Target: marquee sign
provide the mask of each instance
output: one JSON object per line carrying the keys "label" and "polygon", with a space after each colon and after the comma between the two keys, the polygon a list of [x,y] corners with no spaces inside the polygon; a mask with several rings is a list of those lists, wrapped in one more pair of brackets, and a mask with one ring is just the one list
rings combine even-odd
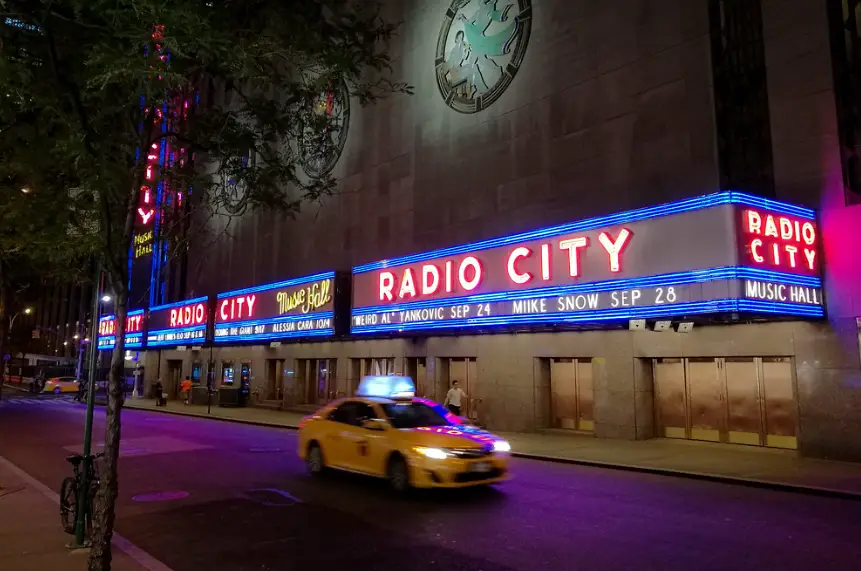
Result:
{"label": "marquee sign", "polygon": [[[142,309],[127,312],[125,335],[125,347],[129,349],[138,349],[143,347],[145,319],[145,311]],[[108,350],[113,349],[116,343],[116,315],[106,315],[100,317],[97,344],[98,350]]]}
{"label": "marquee sign", "polygon": [[214,341],[218,343],[256,341],[333,335],[334,331],[335,283],[335,272],[327,272],[306,277],[218,294],[216,299]]}
{"label": "marquee sign", "polygon": [[181,345],[189,343],[201,343],[205,341],[209,320],[208,297],[200,297],[193,299],[150,308],[148,323],[147,342],[147,348]]}
{"label": "marquee sign", "polygon": [[733,192],[725,192],[436,251],[354,267],[351,333],[363,333],[541,323],[558,324],[743,312],[820,317],[824,314],[818,250],[818,230],[812,210]]}

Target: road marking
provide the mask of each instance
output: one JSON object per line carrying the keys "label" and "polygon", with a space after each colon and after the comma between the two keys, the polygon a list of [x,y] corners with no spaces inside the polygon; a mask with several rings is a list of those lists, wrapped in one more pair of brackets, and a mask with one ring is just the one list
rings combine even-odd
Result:
{"label": "road marking", "polygon": [[[172,569],[148,553],[126,539],[115,531],[112,538],[112,545],[118,548],[122,551],[138,564],[148,571],[173,571]],[[0,456],[0,463],[6,468],[54,503],[59,506],[60,502],[59,495],[51,489],[2,456]]]}

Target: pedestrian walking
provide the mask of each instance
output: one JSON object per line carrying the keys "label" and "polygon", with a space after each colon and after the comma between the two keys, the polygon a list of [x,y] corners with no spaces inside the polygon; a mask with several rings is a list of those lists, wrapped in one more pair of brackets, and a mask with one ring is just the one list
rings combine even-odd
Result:
{"label": "pedestrian walking", "polygon": [[184,380],[182,381],[181,385],[181,389],[183,394],[184,400],[184,404],[188,406],[192,387],[192,382],[189,376],[186,376]]}
{"label": "pedestrian walking", "polygon": [[153,388],[156,400],[156,406],[166,406],[166,397],[161,380],[159,378],[156,382]]}
{"label": "pedestrian walking", "polygon": [[458,380],[453,380],[452,385],[446,396],[444,404],[453,415],[461,416],[462,405],[467,396],[463,390],[459,388],[459,384]]}

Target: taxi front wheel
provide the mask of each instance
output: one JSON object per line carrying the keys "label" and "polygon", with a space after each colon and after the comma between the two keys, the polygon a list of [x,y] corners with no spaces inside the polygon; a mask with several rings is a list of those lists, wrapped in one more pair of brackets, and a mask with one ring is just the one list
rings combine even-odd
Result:
{"label": "taxi front wheel", "polygon": [[317,443],[312,443],[309,448],[306,461],[308,472],[313,476],[319,475],[324,471],[325,467],[322,451],[320,447]]}
{"label": "taxi front wheel", "polygon": [[404,459],[399,456],[393,456],[389,462],[388,469],[388,476],[389,482],[393,490],[399,493],[403,493],[409,489],[410,485],[408,467]]}

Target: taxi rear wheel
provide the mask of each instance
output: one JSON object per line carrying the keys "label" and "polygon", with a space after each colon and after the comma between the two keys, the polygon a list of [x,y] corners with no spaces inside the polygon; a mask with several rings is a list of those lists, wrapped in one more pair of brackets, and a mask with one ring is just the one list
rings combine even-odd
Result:
{"label": "taxi rear wheel", "polygon": [[309,446],[306,463],[308,470],[311,475],[319,475],[324,471],[325,465],[321,448],[317,443],[313,443]]}
{"label": "taxi rear wheel", "polygon": [[387,473],[389,482],[393,490],[399,493],[402,493],[408,490],[410,486],[408,467],[403,458],[399,456],[393,456],[389,462]]}

